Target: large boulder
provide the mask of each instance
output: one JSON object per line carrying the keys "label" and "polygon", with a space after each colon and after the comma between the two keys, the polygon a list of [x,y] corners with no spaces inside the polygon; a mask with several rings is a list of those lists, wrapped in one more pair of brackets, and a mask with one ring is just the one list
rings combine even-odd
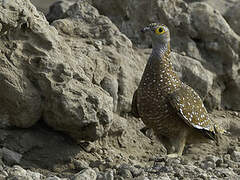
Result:
{"label": "large boulder", "polygon": [[[100,68],[105,66],[104,62],[100,62],[96,59],[92,59],[86,54],[92,54],[94,46],[86,42],[80,42],[79,39],[73,42],[66,43],[67,39],[60,36],[55,28],[49,25],[42,13],[39,13],[33,5],[28,1],[17,0],[15,1],[7,1],[1,9],[0,21],[2,25],[1,38],[2,45],[1,50],[0,76],[1,86],[0,90],[1,106],[1,121],[7,121],[12,125],[20,127],[29,127],[36,123],[40,118],[55,129],[65,132],[73,137],[77,139],[90,140],[95,140],[107,133],[112,121],[113,100],[109,93],[101,88],[97,74],[101,72]],[[75,46],[79,43],[83,46],[75,52],[71,45]],[[67,27],[74,31],[76,30],[74,26]],[[95,72],[96,78],[92,77]],[[120,36],[124,36],[118,32]],[[77,35],[82,36],[82,34]]]}
{"label": "large boulder", "polygon": [[240,91],[240,86],[239,71],[240,67],[239,65],[240,43],[240,38],[230,27],[220,13],[212,8],[206,4],[202,3],[194,3],[191,5],[192,11],[191,15],[193,20],[193,27],[197,32],[194,38],[201,42],[203,46],[202,52],[205,56],[206,61],[213,65],[214,68],[211,70],[221,79],[220,83],[224,84],[225,87],[222,92],[222,100],[221,102],[222,106],[228,109],[239,110],[240,108],[238,92]]}
{"label": "large boulder", "polygon": [[[19,127],[26,128],[31,126],[40,119],[42,111],[42,104],[41,95],[35,86],[28,78],[28,74],[25,70],[29,64],[31,50],[35,50],[35,53],[42,53],[38,48],[34,49],[31,43],[32,38],[25,36],[29,25],[28,16],[43,19],[45,18],[35,10],[37,9],[29,3],[25,3],[24,1],[8,1],[0,6],[1,39],[1,52],[0,59],[1,57],[0,68],[0,107],[1,121],[10,125],[14,125]],[[37,35],[32,31],[31,37]],[[42,38],[36,36],[37,40]]]}
{"label": "large boulder", "polygon": [[[140,59],[140,55],[133,50],[131,41],[123,34],[118,29],[107,17],[100,15],[97,10],[86,1],[81,1],[71,6],[65,14],[65,18],[54,21],[52,24],[65,39],[71,48],[74,56],[78,58],[80,63],[89,79],[96,85],[102,87],[113,98],[114,106],[113,108],[115,112],[121,113],[130,111],[132,95],[138,83],[146,61]],[[81,59],[86,59],[85,61],[81,61]]]}

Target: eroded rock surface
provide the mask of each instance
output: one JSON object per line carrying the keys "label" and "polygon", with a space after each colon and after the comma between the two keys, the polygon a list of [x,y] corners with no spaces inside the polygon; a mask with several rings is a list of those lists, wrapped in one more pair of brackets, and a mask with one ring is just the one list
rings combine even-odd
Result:
{"label": "eroded rock surface", "polygon": [[89,67],[94,64],[90,59],[82,54],[74,56],[74,52],[61,36],[59,36],[57,31],[54,27],[50,26],[43,15],[36,10],[36,8],[27,1],[18,1],[5,2],[5,7],[0,11],[4,12],[1,17],[2,29],[1,41],[2,43],[1,50],[2,54],[1,69],[1,106],[2,116],[12,125],[20,127],[29,127],[34,124],[41,118],[54,129],[63,131],[78,139],[91,140],[95,140],[104,135],[107,131],[107,127],[111,124],[112,118],[113,101],[109,94],[100,87],[92,82],[92,78],[91,69],[87,70],[84,66]]}
{"label": "eroded rock surface", "polygon": [[122,112],[129,112],[132,95],[140,78],[145,61],[141,60],[139,55],[133,50],[131,41],[123,34],[118,29],[107,17],[100,15],[97,10],[85,1],[75,4],[69,8],[65,15],[66,18],[55,21],[52,24],[61,34],[72,49],[72,51],[75,57],[86,59],[80,62],[88,78],[96,85],[101,87],[113,97],[115,111]]}

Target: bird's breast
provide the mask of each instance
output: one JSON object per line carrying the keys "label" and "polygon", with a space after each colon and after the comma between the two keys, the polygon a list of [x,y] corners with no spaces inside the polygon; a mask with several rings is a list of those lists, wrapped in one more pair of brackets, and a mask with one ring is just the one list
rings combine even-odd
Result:
{"label": "bird's breast", "polygon": [[147,65],[143,74],[140,84],[138,88],[138,104],[137,104],[140,115],[143,119],[157,119],[162,118],[169,115],[169,105],[166,97],[180,87],[181,83],[181,82],[178,78],[173,70],[172,66],[170,62],[154,62],[147,64]]}

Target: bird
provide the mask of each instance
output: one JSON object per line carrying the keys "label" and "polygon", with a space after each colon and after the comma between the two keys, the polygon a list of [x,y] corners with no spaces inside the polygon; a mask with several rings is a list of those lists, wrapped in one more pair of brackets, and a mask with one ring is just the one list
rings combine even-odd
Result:
{"label": "bird", "polygon": [[174,71],[172,63],[170,59],[171,52],[170,45],[170,33],[169,29],[166,25],[159,23],[152,23],[140,30],[144,33],[149,33],[152,41],[152,51],[147,63],[139,84],[133,95],[131,110],[132,114],[137,118],[141,118],[147,128],[152,129],[155,135],[160,139],[167,150],[168,157],[175,157],[182,156],[185,145],[203,142],[210,140],[218,141],[218,135],[223,133],[226,131],[210,118],[208,113],[199,95],[189,86],[181,81]]}

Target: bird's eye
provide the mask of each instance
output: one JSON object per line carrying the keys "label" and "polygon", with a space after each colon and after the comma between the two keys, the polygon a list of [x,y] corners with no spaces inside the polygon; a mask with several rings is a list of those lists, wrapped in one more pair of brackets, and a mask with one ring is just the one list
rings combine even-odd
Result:
{"label": "bird's eye", "polygon": [[160,26],[161,27],[158,27],[155,31],[155,33],[159,35],[164,33],[165,32],[164,28]]}

